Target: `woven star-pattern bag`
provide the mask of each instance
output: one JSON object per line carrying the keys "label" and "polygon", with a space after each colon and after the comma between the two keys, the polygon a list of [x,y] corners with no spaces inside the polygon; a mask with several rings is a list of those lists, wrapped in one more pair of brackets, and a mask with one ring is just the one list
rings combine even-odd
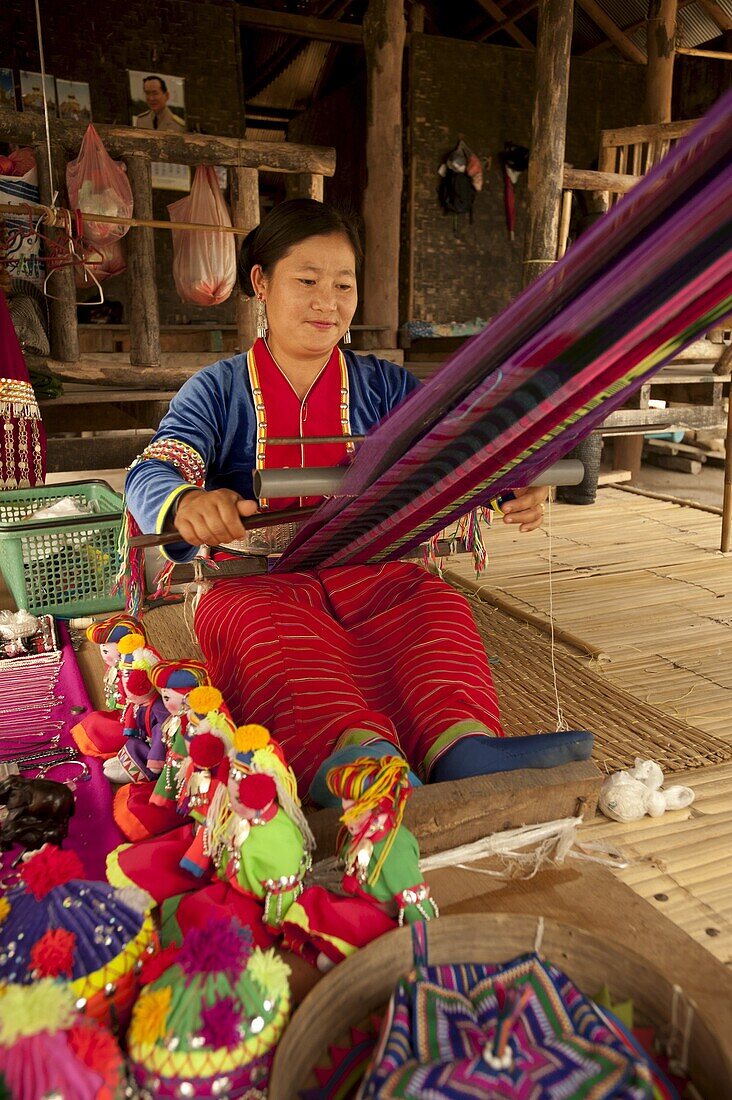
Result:
{"label": "woven star-pattern bag", "polygon": [[359,1094],[360,1100],[418,1097],[422,1100],[456,1100],[471,1097],[511,1098],[524,1100],[650,1100],[654,1095],[654,1076],[650,1064],[609,1027],[600,1009],[559,969],[532,952],[503,964],[427,965],[425,929],[416,925],[415,970],[399,981],[390,1001],[379,1042]]}

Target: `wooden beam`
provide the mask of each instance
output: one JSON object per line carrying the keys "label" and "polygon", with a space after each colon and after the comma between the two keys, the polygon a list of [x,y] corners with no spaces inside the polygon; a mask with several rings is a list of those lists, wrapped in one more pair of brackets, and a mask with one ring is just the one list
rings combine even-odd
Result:
{"label": "wooden beam", "polygon": [[732,31],[732,17],[725,11],[720,6],[715,0],[698,0],[699,4],[724,32]]}
{"label": "wooden beam", "polygon": [[[254,168],[231,168],[231,196],[233,224],[251,231],[260,221],[259,187],[259,174]],[[250,299],[241,294],[238,285],[235,290],[236,306],[236,318],[239,350],[243,352],[248,350],[253,344],[256,338],[256,299]],[[242,245],[238,244],[237,257]]]}
{"label": "wooden beam", "polygon": [[603,130],[601,134],[601,143],[603,147],[609,147],[649,142],[661,139],[666,140],[672,140],[686,135],[697,123],[699,119],[690,119],[662,124],[650,123],[631,127]]}
{"label": "wooden beam", "polygon": [[483,31],[476,36],[476,40],[481,41],[486,41],[498,33],[502,31],[510,33],[510,29],[514,27],[517,21],[535,9],[538,5],[538,0],[526,0],[510,17],[502,12],[501,18],[497,20],[495,25]]}
{"label": "wooden beam", "polygon": [[[422,858],[462,844],[467,844],[504,829],[570,817],[580,812],[589,820],[594,814],[603,777],[593,762],[585,761],[544,769],[519,770],[488,775],[452,782],[426,785],[415,790],[406,805],[404,823],[417,838]],[[339,826],[339,811],[332,809],[315,812],[308,819],[316,839],[318,852],[325,854],[334,851]]]}
{"label": "wooden beam", "polygon": [[571,190],[608,191],[619,194],[625,193],[638,183],[639,177],[633,175],[577,169],[565,166],[563,174],[563,188]]}
{"label": "wooden beam", "polygon": [[364,302],[363,315],[365,323],[388,324],[385,345],[395,347],[399,322],[399,270],[402,184],[403,180],[402,119],[402,71],[406,31],[403,0],[371,0],[364,19],[364,39],[367,67],[367,117],[366,150],[367,178],[363,207],[365,238]]}
{"label": "wooden beam", "polygon": [[571,44],[573,25],[573,0],[540,0],[536,55],[536,73],[532,128],[531,153],[528,170],[528,222],[524,251],[523,285],[527,286],[556,260],[558,237],[560,202],[563,178]]}
{"label": "wooden beam", "polygon": [[647,27],[647,51],[648,55],[647,70],[645,115],[649,123],[667,123],[671,121],[673,72],[674,65],[677,10],[678,0],[649,0]]}
{"label": "wooden beam", "polygon": [[[633,23],[626,25],[621,28],[623,35],[629,36],[642,27],[646,26],[646,16],[641,19],[635,20]],[[580,56],[589,57],[608,48],[613,43],[606,41],[593,46],[589,49],[584,51]],[[678,9],[679,11],[697,2],[697,0],[678,0]]]}
{"label": "wooden beam", "polygon": [[626,59],[639,64],[646,64],[646,58],[643,53],[606,13],[595,0],[578,0],[579,5]]}
{"label": "wooden beam", "polygon": [[[331,177],[335,171],[335,149],[285,142],[255,142],[213,135],[185,133],[181,134],[119,126],[97,125],[96,129],[108,152],[114,159],[143,154],[152,160],[176,163],[236,166],[274,172],[311,172]],[[45,132],[43,115],[0,109],[0,140],[29,145],[45,145]],[[86,128],[85,124],[50,119],[52,141],[68,153],[78,154]]]}
{"label": "wooden beam", "polygon": [[320,202],[324,201],[324,181],[322,176],[309,173],[305,173],[297,175],[289,175],[286,179],[286,198],[310,198]]}
{"label": "wooden beam", "polygon": [[534,50],[534,43],[518,28],[512,25],[511,21],[505,21],[505,14],[494,0],[477,0],[480,6],[489,14],[498,21],[504,21],[504,25],[496,28],[496,30],[505,30],[522,48]]}
{"label": "wooden beam", "polygon": [[[131,307],[129,311],[130,339],[130,361],[132,365],[158,367],[160,360],[160,330],[154,236],[153,228],[135,227],[127,235],[127,277]],[[151,162],[146,156],[136,155],[124,159],[133,197],[135,214],[142,219],[153,219],[153,208]]]}
{"label": "wooden beam", "polygon": [[727,61],[732,61],[732,53],[728,52],[693,48],[677,47],[675,49],[675,53],[687,56],[708,58],[715,59],[719,59]]}
{"label": "wooden beam", "polygon": [[342,23],[336,20],[290,14],[282,12],[237,5],[236,12],[240,24],[255,28],[264,29],[287,35],[293,35],[303,38],[320,41],[363,46],[363,30],[361,25]]}

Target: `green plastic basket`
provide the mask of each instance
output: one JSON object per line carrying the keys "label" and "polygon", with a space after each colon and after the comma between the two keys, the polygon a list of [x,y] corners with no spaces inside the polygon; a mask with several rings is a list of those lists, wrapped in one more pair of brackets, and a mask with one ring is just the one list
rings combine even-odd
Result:
{"label": "green plastic basket", "polygon": [[[124,606],[124,595],[111,595],[120,562],[117,546],[123,507],[122,498],[103,480],[89,480],[42,487],[0,492],[0,569],[18,607],[32,612],[69,617],[104,611],[118,610]],[[91,506],[95,514],[34,522],[26,517],[64,497],[70,497],[77,503]]]}

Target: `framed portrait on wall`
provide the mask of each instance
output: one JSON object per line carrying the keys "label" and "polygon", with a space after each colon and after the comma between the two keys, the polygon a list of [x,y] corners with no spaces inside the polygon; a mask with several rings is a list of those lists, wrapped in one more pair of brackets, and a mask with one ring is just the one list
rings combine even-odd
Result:
{"label": "framed portrait on wall", "polygon": [[[21,100],[23,111],[27,111],[44,114],[43,78],[41,73],[21,70],[20,75]],[[45,89],[49,115],[55,117],[57,113],[55,82],[53,75],[45,74]]]}
{"label": "framed portrait on wall", "polygon": [[[130,90],[132,125],[137,128],[168,132],[181,133],[186,132],[185,87],[184,78],[164,73],[128,70]],[[158,188],[177,191],[188,191],[190,187],[190,166],[158,162],[152,162],[152,186]]]}
{"label": "framed portrait on wall", "polygon": [[89,84],[84,82],[74,82],[62,79],[56,78],[56,85],[59,117],[63,120],[81,122],[87,124],[92,121],[90,90]]}
{"label": "framed portrait on wall", "polygon": [[12,69],[0,68],[0,108],[12,109],[16,108],[15,88]]}

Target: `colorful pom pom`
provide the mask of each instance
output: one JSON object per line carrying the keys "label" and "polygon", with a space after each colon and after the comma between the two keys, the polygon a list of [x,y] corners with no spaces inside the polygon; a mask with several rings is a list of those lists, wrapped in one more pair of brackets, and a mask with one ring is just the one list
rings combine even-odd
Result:
{"label": "colorful pom pom", "polygon": [[133,669],[127,673],[125,682],[127,690],[132,694],[140,696],[148,694],[153,690],[150,680],[146,672],[141,669]]}
{"label": "colorful pom pom", "polygon": [[139,649],[145,648],[146,640],[142,634],[138,633],[130,633],[121,638],[117,644],[120,655],[128,655]]}
{"label": "colorful pom pom", "polygon": [[264,995],[271,999],[277,999],[290,989],[288,981],[291,972],[290,968],[276,952],[274,948],[270,948],[265,951],[255,947],[247,963],[247,972],[250,978],[257,984]]}
{"label": "colorful pom pom", "polygon": [[30,985],[6,985],[0,989],[0,1044],[9,1046],[24,1036],[31,1036],[43,1031],[54,1032],[69,1028],[76,1017],[75,996],[68,985],[49,978],[37,981]]}
{"label": "colorful pom pom", "polygon": [[122,1056],[118,1045],[111,1033],[94,1021],[88,1020],[81,1020],[68,1031],[68,1044],[79,1060],[106,1080],[118,1078],[122,1065]]}
{"label": "colorful pom pom", "polygon": [[189,746],[189,755],[195,766],[199,768],[211,769],[217,766],[222,760],[225,754],[224,746],[220,738],[213,734],[207,733],[201,733],[192,737]]}
{"label": "colorful pom pom", "polygon": [[11,905],[6,896],[0,896],[0,926],[6,920],[11,910]]}
{"label": "colorful pom pom", "polygon": [[265,748],[271,742],[271,737],[269,732],[265,727],[255,724],[249,724],[237,728],[235,732],[234,743],[236,751],[241,753],[250,752]]}
{"label": "colorful pom pom", "polygon": [[223,702],[223,697],[220,691],[212,686],[202,685],[191,690],[188,695],[189,708],[199,714],[207,714],[209,711],[218,710]]}
{"label": "colorful pom pom", "polygon": [[215,1050],[225,1048],[230,1050],[238,1046],[241,1041],[241,1035],[239,1030],[240,1020],[234,999],[230,997],[225,997],[212,1005],[201,1010],[201,1023],[200,1032],[203,1036],[207,1046]]}
{"label": "colorful pom pom", "polygon": [[76,853],[63,851],[55,846],[47,844],[20,866],[20,874],[28,889],[38,901],[57,886],[62,885],[72,880],[84,878],[84,869],[80,859]]}
{"label": "colorful pom pom", "polygon": [[132,1021],[128,1035],[128,1041],[130,1045],[154,1044],[165,1035],[167,1018],[171,1003],[172,995],[172,989],[169,985],[161,989],[154,989],[148,988],[141,993],[134,1006]]}
{"label": "colorful pom pom", "polygon": [[31,969],[36,972],[42,977],[58,977],[62,975],[71,976],[76,942],[76,937],[74,933],[65,929],[57,928],[47,930],[36,942],[30,952]]}
{"label": "colorful pom pom", "polygon": [[232,919],[211,919],[204,928],[191,929],[186,935],[178,956],[177,962],[186,975],[227,973],[235,977],[245,967],[253,946],[251,931]]}

